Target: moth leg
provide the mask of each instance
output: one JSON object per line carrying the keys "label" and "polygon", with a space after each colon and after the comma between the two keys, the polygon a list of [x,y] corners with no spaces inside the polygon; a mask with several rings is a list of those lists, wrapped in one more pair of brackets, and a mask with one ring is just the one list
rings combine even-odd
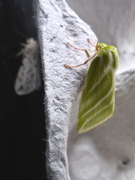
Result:
{"label": "moth leg", "polygon": [[90,55],[87,49],[81,48],[76,47],[71,44],[68,42],[67,44],[75,49],[80,50],[86,51],[85,52],[88,58],[90,57]]}
{"label": "moth leg", "polygon": [[92,42],[91,42],[89,38],[87,39],[88,43],[89,43],[94,47],[96,47],[98,43],[98,40],[95,46]]}
{"label": "moth leg", "polygon": [[95,57],[95,56],[97,53],[98,52],[94,53],[94,55],[90,57],[85,61],[81,64],[75,66],[71,66],[66,64],[63,65],[67,68],[71,68],[70,69],[78,67],[84,65],[90,60],[94,57]]}

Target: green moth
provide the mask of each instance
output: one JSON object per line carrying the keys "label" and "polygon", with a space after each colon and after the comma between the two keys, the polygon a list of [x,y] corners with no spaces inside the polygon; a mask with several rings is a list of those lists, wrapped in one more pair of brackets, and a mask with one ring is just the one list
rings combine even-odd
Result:
{"label": "green moth", "polygon": [[[118,67],[119,61],[118,53],[116,48],[115,47],[111,45],[107,45],[103,43],[97,43],[95,47],[96,53],[91,57],[87,50],[85,49],[77,48],[68,43],[68,44],[76,49],[80,49],[85,51],[88,58],[85,62],[76,66],[70,66],[66,64],[63,65],[68,68],[72,68],[80,66],[87,63],[90,59],[91,63],[84,84],[82,93],[80,103],[78,114],[78,134],[83,133],[88,131],[92,129],[101,124],[113,116],[114,112],[115,102],[115,73]],[[88,42],[91,43],[89,39],[88,38]]]}

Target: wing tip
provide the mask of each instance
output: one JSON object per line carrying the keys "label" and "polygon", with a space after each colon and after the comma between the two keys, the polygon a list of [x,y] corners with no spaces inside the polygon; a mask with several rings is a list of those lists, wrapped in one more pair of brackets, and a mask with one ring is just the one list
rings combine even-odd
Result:
{"label": "wing tip", "polygon": [[78,125],[78,134],[80,134],[90,131],[92,129],[93,129],[101,124],[102,124],[114,116],[114,109],[111,114],[106,118],[102,121],[94,125],[87,128],[79,127]]}

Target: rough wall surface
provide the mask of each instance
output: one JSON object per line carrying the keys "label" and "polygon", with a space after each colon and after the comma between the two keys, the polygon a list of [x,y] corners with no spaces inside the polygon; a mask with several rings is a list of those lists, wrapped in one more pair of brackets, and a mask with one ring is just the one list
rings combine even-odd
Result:
{"label": "rough wall surface", "polygon": [[68,69],[63,66],[64,63],[71,64],[78,64],[86,60],[86,56],[83,51],[79,51],[67,46],[67,41],[79,47],[87,48],[91,51],[93,47],[90,47],[86,40],[89,37],[93,43],[93,44],[97,42],[97,38],[88,25],[83,22],[67,5],[64,0],[54,1],[56,0],[39,0],[37,9],[38,11],[38,21],[39,39],[42,59],[44,82],[45,94],[46,117],[47,121],[48,145],[46,154],[47,158],[47,162],[48,180],[68,180],[69,178],[68,170],[67,151],[67,146],[68,128],[70,111],[72,104],[73,99],[75,99],[81,83],[84,79],[86,72],[87,67],[81,67],[75,70]]}
{"label": "rough wall surface", "polygon": [[[76,118],[78,101],[72,102],[76,96],[81,84],[84,79],[87,67],[80,67],[74,70],[66,69],[63,65],[64,63],[71,64],[80,64],[86,57],[84,52],[75,50],[72,48],[67,46],[65,42],[69,42],[76,46],[86,48],[92,50],[85,40],[89,37],[93,43],[96,43],[96,38],[94,34],[90,29],[67,5],[64,0],[54,1],[56,0],[39,0],[38,7],[38,15],[39,37],[43,66],[45,93],[46,94],[45,99],[47,122],[48,141],[47,156],[48,179],[63,180],[69,180],[67,154],[67,139],[68,137],[68,154],[70,173],[71,179],[76,180],[124,180],[128,179],[133,180],[135,179],[135,114],[134,106],[135,102],[135,82],[134,43],[134,38],[132,35],[134,31],[134,25],[133,21],[134,7],[135,3],[132,1],[128,2],[125,0],[116,1],[118,0],[102,1],[88,1],[83,1],[86,9],[86,16],[94,20],[91,22],[96,24],[92,27],[98,28],[95,30],[99,35],[100,39],[109,44],[112,44],[117,46],[120,53],[120,67],[117,72],[116,95],[116,103],[115,114],[113,118],[105,123],[87,133],[80,135],[77,134],[76,127]],[[87,8],[91,8],[94,14],[88,14]],[[69,116],[70,114],[69,137],[68,136],[68,125]],[[78,7],[82,10],[83,5],[79,6],[79,1],[76,1]],[[124,14],[127,23],[125,28]],[[126,10],[130,8],[130,12]]]}

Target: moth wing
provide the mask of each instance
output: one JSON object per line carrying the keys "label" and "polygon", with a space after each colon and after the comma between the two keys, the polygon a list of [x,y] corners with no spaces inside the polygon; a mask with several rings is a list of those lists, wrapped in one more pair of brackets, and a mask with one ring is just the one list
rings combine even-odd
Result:
{"label": "moth wing", "polygon": [[118,65],[118,57],[117,50],[111,49],[111,46],[110,49],[105,48],[107,49],[101,51],[93,60],[89,69],[86,77],[82,94],[80,102],[80,105],[78,115],[78,133],[82,133],[88,131],[93,128],[104,122],[113,116],[115,103],[115,73],[116,67],[113,66]]}
{"label": "moth wing", "polygon": [[41,85],[39,61],[38,50],[37,44],[28,44],[28,46],[26,46],[22,54],[23,55],[23,59],[21,67],[19,69],[15,83],[15,90],[18,95],[23,95],[28,94],[38,89],[39,89],[40,85]]}

